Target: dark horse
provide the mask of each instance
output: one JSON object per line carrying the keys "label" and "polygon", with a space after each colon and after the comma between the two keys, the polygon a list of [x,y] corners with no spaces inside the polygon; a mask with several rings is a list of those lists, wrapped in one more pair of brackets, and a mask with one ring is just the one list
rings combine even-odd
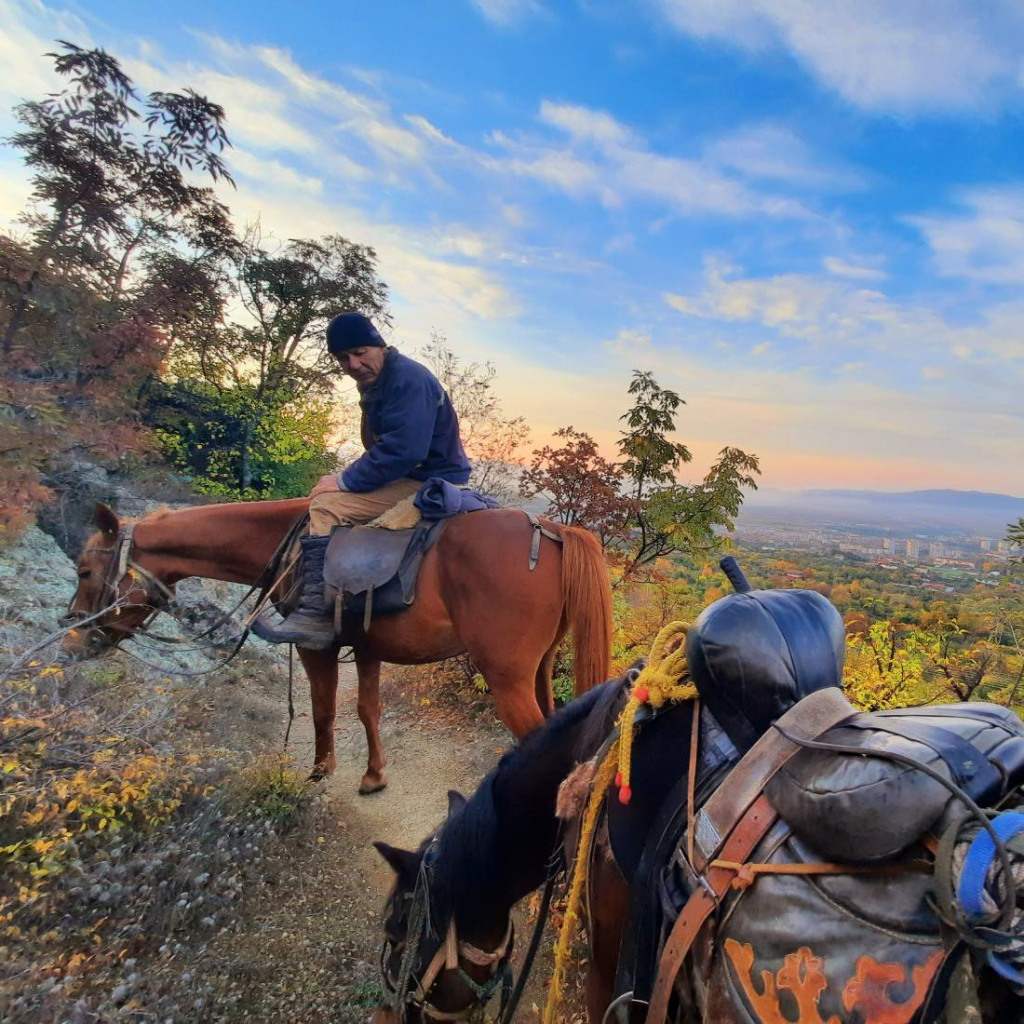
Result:
{"label": "dark horse", "polygon": [[[563,781],[599,750],[625,698],[623,681],[604,684],[567,706],[504,758],[467,802],[453,794],[447,821],[414,852],[375,844],[397,875],[385,909],[382,972],[389,1005],[376,1010],[374,1024],[463,1019],[507,985],[510,971],[512,905],[540,886],[563,843],[555,807]],[[942,978],[943,941],[931,901],[933,875],[909,872],[893,871],[808,878],[782,874],[760,877],[748,892],[727,894],[680,976],[682,985],[665,1020],[749,1024],[918,1024],[931,999],[953,1016],[926,1018],[956,1024],[968,1019],[954,1011],[952,988],[931,998],[931,984]],[[590,1024],[608,1021],[625,939],[635,940],[631,910],[636,900],[608,842],[599,842],[591,858],[585,905],[589,947],[586,988]],[[978,1020],[1020,1023],[1024,1001],[986,966],[980,974],[984,1012]],[[751,860],[772,862],[795,842],[782,821]],[[643,1004],[623,1019],[644,1020]]]}
{"label": "dark horse", "polygon": [[[552,672],[556,649],[570,628],[574,635],[575,691],[580,694],[607,677],[611,636],[611,597],[603,553],[597,540],[585,530],[544,521],[546,529],[560,536],[561,544],[543,537],[535,571],[528,566],[533,527],[522,512],[497,509],[456,517],[423,560],[412,606],[398,615],[377,617],[352,645],[358,676],[358,713],[368,740],[368,765],[359,792],[371,793],[386,786],[385,758],[379,733],[379,675],[381,662],[422,665],[468,652],[494,696],[499,717],[518,739],[540,726],[553,709]],[[84,622],[65,645],[71,653],[85,655],[116,644],[144,626],[179,580],[194,576],[252,585],[261,580],[282,539],[307,507],[307,499],[212,505],[146,515],[128,532],[111,509],[99,504],[96,515],[97,532],[86,542],[77,564],[79,582],[65,622]],[[324,776],[335,770],[334,731],[338,677],[338,648],[298,652],[310,682],[315,739],[314,775]],[[85,620],[116,603],[114,607],[86,624]]]}

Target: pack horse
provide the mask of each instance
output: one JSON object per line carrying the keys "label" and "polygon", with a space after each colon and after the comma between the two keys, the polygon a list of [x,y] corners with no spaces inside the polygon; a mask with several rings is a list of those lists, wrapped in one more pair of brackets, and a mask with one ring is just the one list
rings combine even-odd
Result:
{"label": "pack horse", "polygon": [[500,996],[502,1024],[512,1021],[530,956],[513,984],[511,910],[514,902],[541,886],[558,860],[573,867],[544,1023],[554,1024],[572,950],[572,922],[579,915],[587,927],[586,994],[590,1024],[938,1024],[1011,1024],[1024,1018],[1024,726],[1011,710],[983,703],[862,714],[848,703],[839,687],[845,641],[842,619],[825,598],[811,591],[746,591],[713,603],[686,632],[682,648],[656,644],[650,662],[572,702],[504,759],[467,801],[453,793],[447,821],[414,852],[376,844],[397,877],[383,917],[382,982],[387,997],[374,1022],[456,1020]]}

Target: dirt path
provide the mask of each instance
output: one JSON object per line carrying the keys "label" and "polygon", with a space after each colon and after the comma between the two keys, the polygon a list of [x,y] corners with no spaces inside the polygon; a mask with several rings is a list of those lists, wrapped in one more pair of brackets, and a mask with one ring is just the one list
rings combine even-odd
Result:
{"label": "dirt path", "polygon": [[[375,838],[412,849],[444,818],[449,788],[471,793],[509,743],[509,735],[496,721],[491,710],[473,716],[461,710],[440,717],[433,708],[426,713],[399,698],[382,716],[382,735],[389,758],[389,786],[384,792],[365,798],[355,792],[365,765],[365,738],[355,713],[355,673],[343,665],[337,732],[338,771],[329,781],[312,832],[286,838],[271,857],[264,885],[245,894],[237,922],[167,967],[180,973],[178,989],[189,993],[177,1003],[193,1020],[290,1022],[365,1021],[378,995],[379,917],[392,880],[391,872],[370,844]],[[212,695],[214,720],[234,707],[233,721],[243,717],[283,731],[288,705],[279,685],[245,685]],[[311,764],[313,740],[308,698],[297,685],[296,710],[289,753],[302,765]],[[519,1020],[533,1020],[546,973],[541,962],[518,1015]],[[246,716],[237,716],[239,691],[245,690]],[[520,912],[517,924],[523,945],[529,932]]]}

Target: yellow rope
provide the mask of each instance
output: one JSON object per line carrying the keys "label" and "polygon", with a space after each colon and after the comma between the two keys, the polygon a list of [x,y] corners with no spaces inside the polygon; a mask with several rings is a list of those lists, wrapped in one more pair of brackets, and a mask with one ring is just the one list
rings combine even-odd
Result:
{"label": "yellow rope", "polygon": [[647,702],[657,709],[668,700],[686,700],[698,697],[696,687],[688,681],[685,647],[688,624],[675,620],[661,629],[654,642],[648,662],[634,683],[630,697],[622,711],[618,724],[620,729],[619,768],[615,781],[621,803],[628,803],[631,797],[630,776],[634,718],[639,707]]}
{"label": "yellow rope", "polygon": [[579,919],[579,908],[587,876],[599,813],[607,790],[614,781],[621,802],[628,803],[631,793],[629,787],[630,761],[635,713],[642,704],[649,703],[657,709],[667,700],[685,700],[697,697],[696,687],[692,683],[680,681],[687,677],[685,650],[687,624],[678,621],[667,624],[659,633],[652,648],[648,663],[634,682],[630,696],[618,720],[619,736],[610,746],[604,759],[595,773],[582,822],[581,831],[565,913],[554,950],[554,967],[542,1024],[555,1024],[557,1008],[562,998],[573,938]]}
{"label": "yellow rope", "polygon": [[592,845],[599,813],[606,790],[611,783],[617,767],[619,740],[615,740],[611,745],[603,761],[595,774],[584,815],[570,889],[565,912],[554,951],[554,966],[543,1020],[545,1024],[555,1024],[557,1008],[562,998],[565,976],[570,957],[572,941],[579,918],[579,907],[589,864]]}

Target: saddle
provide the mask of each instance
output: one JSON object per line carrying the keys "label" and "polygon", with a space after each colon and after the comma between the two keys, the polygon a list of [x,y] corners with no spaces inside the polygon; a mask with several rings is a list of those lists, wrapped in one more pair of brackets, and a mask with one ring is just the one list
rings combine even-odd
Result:
{"label": "saddle", "polygon": [[[831,952],[822,974],[821,1019],[849,1019],[855,974],[863,969],[865,949],[894,977],[915,977],[914,998],[921,997],[943,956],[939,924],[928,901],[933,885],[932,875],[914,875],[895,886],[887,874],[764,875],[743,895],[728,890],[733,875],[711,866],[715,858],[772,865],[908,863],[923,853],[918,841],[930,830],[937,833],[963,809],[944,786],[899,758],[922,763],[988,807],[1024,782],[1024,726],[1012,711],[992,705],[977,704],[861,714],[844,700],[839,689],[845,648],[842,620],[828,600],[810,591],[761,591],[730,595],[706,609],[687,635],[688,667],[702,700],[695,806],[694,864],[688,860],[687,768],[693,718],[692,704],[677,705],[641,723],[635,732],[632,765],[634,800],[625,807],[610,799],[606,816],[612,852],[632,888],[631,923],[624,929],[615,994],[633,993],[634,1007],[653,998],[663,1013],[668,995],[657,990],[667,959],[697,956],[697,968],[673,989],[688,1020],[716,985],[750,1010],[750,1020],[769,1019],[776,981],[764,982],[753,968],[758,949],[771,949],[777,935],[801,936],[810,958],[814,948]],[[791,732],[842,748],[842,752],[805,749],[787,739]],[[718,922],[713,940],[702,924],[709,915]],[[708,899],[709,878],[720,895]],[[915,954],[907,962],[907,935]],[[726,950],[712,964],[713,948]]]}
{"label": "saddle", "polygon": [[371,526],[338,527],[332,532],[325,556],[324,578],[328,601],[334,601],[342,635],[362,617],[363,629],[368,628],[371,616],[397,614],[413,603],[418,573],[425,555],[436,544],[449,520],[436,520],[422,520],[412,529],[382,529]]}

